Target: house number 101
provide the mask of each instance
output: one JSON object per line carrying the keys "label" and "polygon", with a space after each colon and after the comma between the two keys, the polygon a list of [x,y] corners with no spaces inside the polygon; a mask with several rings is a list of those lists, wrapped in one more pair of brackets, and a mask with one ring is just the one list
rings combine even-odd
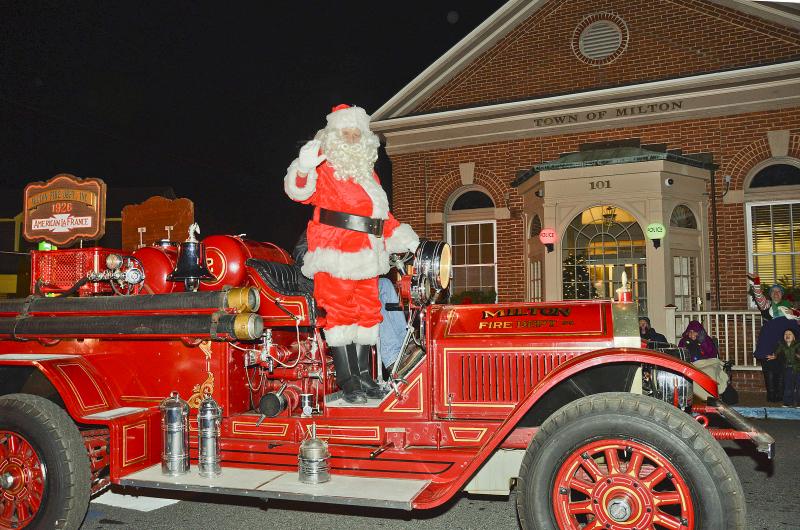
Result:
{"label": "house number 101", "polygon": [[590,189],[593,190],[599,190],[611,188],[611,185],[610,180],[602,180],[600,181],[591,182],[590,185]]}

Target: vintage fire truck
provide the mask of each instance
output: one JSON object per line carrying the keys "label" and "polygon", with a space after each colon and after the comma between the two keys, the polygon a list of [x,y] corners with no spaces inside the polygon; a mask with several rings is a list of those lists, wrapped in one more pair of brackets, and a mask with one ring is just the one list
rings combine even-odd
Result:
{"label": "vintage fire truck", "polygon": [[126,253],[102,247],[32,252],[32,294],[28,298],[0,300],[0,528],[80,528],[91,496],[111,485],[413,510],[435,508],[462,492],[503,495],[515,489],[520,526],[529,529],[744,529],[745,503],[739,478],[717,439],[749,440],[771,456],[774,440],[718,401],[692,402],[692,384],[718,396],[715,382],[678,357],[641,348],[634,303],[599,301],[451,305],[436,302],[450,278],[449,246],[425,240],[414,255],[397,259],[406,273],[396,283],[409,329],[399,358],[386,381],[392,390],[385,398],[352,405],[340,397],[321,327],[325,317],[314,302],[312,281],[303,277],[288,252],[274,245],[231,236],[212,236],[179,244],[165,242]]}

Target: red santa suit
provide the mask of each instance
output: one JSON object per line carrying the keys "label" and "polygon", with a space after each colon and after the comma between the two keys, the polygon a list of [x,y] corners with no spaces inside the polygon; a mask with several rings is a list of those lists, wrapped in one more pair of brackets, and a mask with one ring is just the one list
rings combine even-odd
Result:
{"label": "red santa suit", "polygon": [[[284,182],[284,188],[288,196],[295,201],[315,206],[313,217],[309,222],[307,231],[308,251],[304,258],[302,272],[315,280],[314,294],[318,304],[326,310],[325,324],[326,340],[330,346],[343,346],[351,343],[371,345],[377,343],[378,325],[382,320],[378,295],[378,277],[389,270],[389,254],[415,250],[420,240],[409,225],[399,223],[389,211],[387,197],[374,171],[371,179],[335,178],[332,165],[326,160],[303,176],[298,173],[298,159],[288,169]],[[320,223],[320,209],[384,220],[381,237],[370,234]]]}

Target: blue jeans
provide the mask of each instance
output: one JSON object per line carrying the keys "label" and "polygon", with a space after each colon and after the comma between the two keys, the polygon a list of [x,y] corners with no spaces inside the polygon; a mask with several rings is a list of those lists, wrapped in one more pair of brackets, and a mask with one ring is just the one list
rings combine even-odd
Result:
{"label": "blue jeans", "polygon": [[787,367],[784,373],[784,393],[783,404],[789,406],[795,406],[800,405],[800,370],[797,371]]}

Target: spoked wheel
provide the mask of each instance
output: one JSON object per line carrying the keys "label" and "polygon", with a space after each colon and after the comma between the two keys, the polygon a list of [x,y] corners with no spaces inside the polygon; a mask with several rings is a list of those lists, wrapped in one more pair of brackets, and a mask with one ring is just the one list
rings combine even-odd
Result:
{"label": "spoked wheel", "polygon": [[517,495],[518,516],[523,528],[542,530],[590,530],[594,529],[647,530],[713,530],[744,529],[745,507],[741,485],[730,460],[716,441],[690,416],[658,400],[626,393],[610,393],[586,397],[564,406],[545,422],[529,446],[521,467]]}
{"label": "spoked wheel", "polygon": [[0,528],[18,528],[26,526],[32,521],[42,505],[44,494],[46,469],[39,455],[26,438],[15,432],[0,429],[0,490],[2,490],[2,500],[0,500]]}
{"label": "spoked wheel", "polygon": [[570,454],[557,473],[553,495],[553,508],[558,527],[564,530],[590,528],[602,529],[624,524],[632,528],[670,528],[690,530],[694,528],[694,511],[689,489],[675,467],[653,448],[631,440],[617,439],[597,440],[583,445]]}
{"label": "spoked wheel", "polygon": [[43,528],[78,529],[88,508],[91,478],[88,455],[79,431],[67,414],[51,401],[37,396],[22,394],[13,394],[0,397],[0,529]]}

